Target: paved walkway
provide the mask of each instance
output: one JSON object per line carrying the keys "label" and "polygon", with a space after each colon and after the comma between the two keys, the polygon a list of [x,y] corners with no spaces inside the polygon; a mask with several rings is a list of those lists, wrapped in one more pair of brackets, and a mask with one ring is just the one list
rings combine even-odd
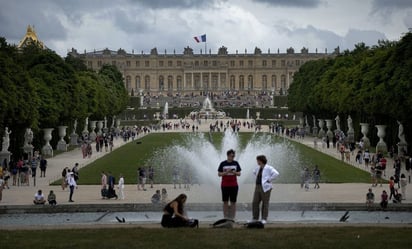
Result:
{"label": "paved walkway", "polygon": [[[0,203],[0,205],[32,205],[33,196],[38,189],[42,189],[46,196],[50,190],[54,190],[56,194],[58,203],[61,204],[73,205],[67,201],[69,193],[68,190],[62,190],[60,186],[49,186],[50,183],[60,178],[63,168],[67,166],[72,168],[77,161],[81,168],[105,155],[105,152],[97,153],[94,150],[93,155],[90,159],[83,159],[81,150],[78,148],[71,151],[57,155],[53,158],[48,159],[47,177],[41,178],[37,177],[37,185],[23,186],[10,186],[10,189],[3,189],[3,199]],[[188,201],[192,203],[220,203],[220,189],[218,186],[206,185],[193,185],[190,190],[180,189],[174,189],[172,185],[155,185],[153,189],[147,187],[147,191],[137,191],[136,185],[125,185],[125,200],[102,200],[100,196],[100,185],[81,185],[75,191],[73,199],[75,200],[74,204],[139,203],[150,203],[150,198],[157,189],[166,188],[171,198],[183,192],[188,195]],[[307,191],[302,190],[299,184],[276,184],[272,194],[271,202],[276,203],[314,203],[319,202],[326,203],[363,203],[367,189],[372,185],[361,183],[352,183],[348,184],[321,184],[320,189],[311,189]],[[253,185],[240,185],[238,203],[250,203],[253,193]],[[332,148],[328,149],[320,147],[317,150],[334,157],[341,158],[336,150]],[[304,139],[294,140],[313,148],[313,138],[308,137]],[[209,126],[211,121],[201,123],[199,127],[199,132],[209,131]],[[374,193],[377,198],[384,188],[388,191],[387,183],[382,187],[374,187]],[[387,176],[393,174],[393,161],[389,158],[388,165]],[[114,150],[125,144],[121,138],[114,141]],[[355,164],[353,156],[349,165],[365,170],[364,166]],[[412,196],[412,183],[407,186],[407,195]],[[267,132],[269,127],[262,127],[262,132]],[[183,130],[170,130],[167,132],[183,132]],[[406,203],[412,203],[412,198],[407,198]],[[242,127],[241,131],[253,131]],[[178,122],[176,119],[170,122]]]}

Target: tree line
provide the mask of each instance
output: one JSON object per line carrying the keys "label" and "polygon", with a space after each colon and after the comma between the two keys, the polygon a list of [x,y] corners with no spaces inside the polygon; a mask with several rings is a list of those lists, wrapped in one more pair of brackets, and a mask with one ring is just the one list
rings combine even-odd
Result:
{"label": "tree line", "polygon": [[[110,117],[119,113],[124,110],[128,102],[128,95],[124,85],[122,75],[114,66],[104,65],[99,72],[89,71],[82,60],[69,56],[63,59],[53,51],[40,48],[34,44],[21,49],[7,43],[5,38],[0,38],[0,133],[2,137],[6,126],[12,130],[9,149],[15,157],[21,155],[24,138],[25,129],[31,127],[34,133],[35,140],[33,141],[35,148],[39,149],[44,142],[41,128],[55,128],[60,125],[68,125],[70,134],[74,120],[78,119],[78,134],[83,128],[86,116],[92,120],[101,120],[106,116]],[[54,130],[52,144],[57,138],[57,129]]]}
{"label": "tree line", "polygon": [[[408,32],[398,41],[379,41],[376,46],[369,47],[362,43],[355,45],[355,49],[351,51],[345,51],[337,57],[306,62],[294,76],[294,83],[290,86],[288,104],[292,111],[301,111],[309,115],[314,115],[318,118],[325,118],[334,119],[338,113],[342,117],[352,116],[359,139],[360,137],[359,122],[367,122],[371,124],[369,135],[376,141],[376,131],[371,126],[378,124],[388,124],[386,141],[391,145],[395,145],[398,141],[397,136],[397,119],[404,124],[407,141],[412,144],[412,81],[412,33]],[[346,127],[345,121],[341,124]]]}

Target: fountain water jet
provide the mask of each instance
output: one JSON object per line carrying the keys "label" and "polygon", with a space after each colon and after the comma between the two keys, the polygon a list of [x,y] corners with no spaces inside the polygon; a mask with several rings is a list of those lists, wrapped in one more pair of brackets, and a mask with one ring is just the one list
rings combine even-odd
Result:
{"label": "fountain water jet", "polygon": [[172,169],[177,166],[180,170],[180,175],[184,175],[188,169],[193,179],[192,183],[211,183],[218,186],[220,179],[217,175],[217,169],[220,162],[226,159],[226,151],[233,148],[236,152],[236,160],[240,163],[242,170],[242,174],[238,179],[239,183],[253,183],[254,179],[252,172],[256,165],[256,156],[264,154],[268,159],[268,164],[272,165],[279,171],[281,175],[286,167],[295,169],[293,171],[298,177],[302,164],[302,160],[294,147],[288,141],[280,142],[275,142],[273,136],[269,134],[255,134],[246,144],[242,146],[239,135],[228,130],[224,134],[221,145],[216,147],[207,139],[206,135],[202,133],[185,135],[183,142],[155,151],[154,155],[147,164],[162,165],[161,171],[164,171],[165,175],[171,175]]}

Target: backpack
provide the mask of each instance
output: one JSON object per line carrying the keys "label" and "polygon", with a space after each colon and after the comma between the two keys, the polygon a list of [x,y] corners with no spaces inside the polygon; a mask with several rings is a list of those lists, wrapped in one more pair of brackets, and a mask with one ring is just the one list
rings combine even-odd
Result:
{"label": "backpack", "polygon": [[233,228],[234,220],[230,219],[221,219],[212,224],[212,227],[215,228]]}
{"label": "backpack", "polygon": [[264,228],[264,224],[260,221],[251,221],[253,222],[249,222],[244,225],[247,228],[255,228],[262,229]]}
{"label": "backpack", "polygon": [[197,219],[190,219],[187,224],[188,227],[194,228],[198,228],[199,226],[199,220]]}

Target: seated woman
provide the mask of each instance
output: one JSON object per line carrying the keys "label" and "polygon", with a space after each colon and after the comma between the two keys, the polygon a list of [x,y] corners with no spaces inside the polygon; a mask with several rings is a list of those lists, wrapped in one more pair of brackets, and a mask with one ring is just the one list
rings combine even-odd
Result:
{"label": "seated woman", "polygon": [[39,205],[45,204],[46,201],[42,192],[42,190],[37,190],[39,191],[35,194],[33,202],[34,204]]}
{"label": "seated woman", "polygon": [[54,206],[57,204],[56,199],[56,195],[55,195],[53,190],[50,190],[48,197],[48,201],[49,205]]}
{"label": "seated woman", "polygon": [[170,202],[164,207],[164,213],[162,217],[161,225],[164,227],[168,228],[175,227],[183,227],[188,226],[189,219],[184,215],[184,205],[186,201],[187,197],[185,194],[180,194],[180,195]]}

